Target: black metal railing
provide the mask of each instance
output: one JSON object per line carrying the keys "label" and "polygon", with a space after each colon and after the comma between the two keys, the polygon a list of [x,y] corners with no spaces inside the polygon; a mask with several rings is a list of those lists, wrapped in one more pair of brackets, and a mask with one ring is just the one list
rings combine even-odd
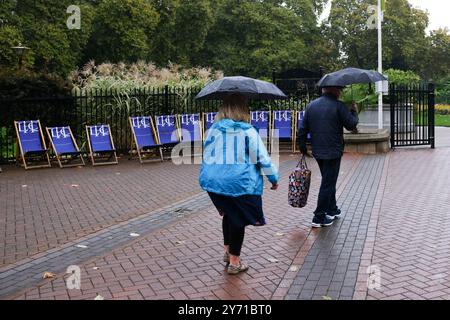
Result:
{"label": "black metal railing", "polygon": [[[177,114],[210,112],[218,109],[221,101],[198,101],[194,99],[201,88],[186,88],[166,87],[161,88],[133,90],[122,92],[115,90],[93,90],[75,93],[68,97],[31,98],[10,100],[0,100],[0,108],[2,115],[0,119],[0,163],[14,161],[17,153],[15,130],[13,124],[13,120],[29,120],[40,119],[43,127],[70,125],[78,144],[82,149],[86,150],[85,125],[106,123],[110,125],[116,149],[122,153],[127,153],[131,145],[131,133],[128,120],[128,116]],[[318,95],[291,96],[289,100],[269,101],[250,101],[250,110],[303,110],[308,103]]]}
{"label": "black metal railing", "polygon": [[435,88],[434,84],[422,84],[420,85],[413,85],[399,86],[391,85],[389,95],[390,104],[391,130],[391,147],[430,145],[433,149],[435,146]]}

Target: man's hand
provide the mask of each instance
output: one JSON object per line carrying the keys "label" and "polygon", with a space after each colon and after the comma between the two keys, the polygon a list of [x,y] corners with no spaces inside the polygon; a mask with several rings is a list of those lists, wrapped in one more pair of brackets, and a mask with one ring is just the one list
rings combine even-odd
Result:
{"label": "man's hand", "polygon": [[277,190],[279,185],[277,184],[279,183],[274,183],[276,184],[272,184],[271,190]]}
{"label": "man's hand", "polygon": [[353,102],[350,109],[352,112],[358,113],[358,107],[356,103],[357,102]]}

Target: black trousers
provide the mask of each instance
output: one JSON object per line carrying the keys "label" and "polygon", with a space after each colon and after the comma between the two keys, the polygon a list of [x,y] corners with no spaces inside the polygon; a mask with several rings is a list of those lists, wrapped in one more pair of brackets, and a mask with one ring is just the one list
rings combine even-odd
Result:
{"label": "black trousers", "polygon": [[229,245],[229,254],[236,256],[240,256],[241,250],[243,243],[245,232],[245,227],[236,227],[228,218],[225,213],[222,220],[222,225],[224,240],[224,245]]}
{"label": "black trousers", "polygon": [[321,173],[322,177],[320,189],[318,199],[317,207],[314,213],[316,215],[323,215],[337,210],[336,199],[336,185],[340,170],[341,158],[327,160],[329,159],[315,159],[318,163]]}

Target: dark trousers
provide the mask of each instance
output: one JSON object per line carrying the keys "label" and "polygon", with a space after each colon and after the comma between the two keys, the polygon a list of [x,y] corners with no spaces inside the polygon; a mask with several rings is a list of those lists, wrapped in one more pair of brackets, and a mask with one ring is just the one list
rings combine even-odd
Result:
{"label": "dark trousers", "polygon": [[229,254],[236,256],[240,256],[242,246],[244,238],[245,232],[245,227],[236,227],[227,216],[228,215],[224,214],[222,222],[222,226],[224,239],[224,245],[229,245]]}
{"label": "dark trousers", "polygon": [[327,160],[329,159],[315,159],[318,163],[321,173],[322,177],[320,189],[318,199],[317,207],[314,213],[316,215],[323,215],[337,210],[336,199],[336,185],[340,170],[341,158]]}

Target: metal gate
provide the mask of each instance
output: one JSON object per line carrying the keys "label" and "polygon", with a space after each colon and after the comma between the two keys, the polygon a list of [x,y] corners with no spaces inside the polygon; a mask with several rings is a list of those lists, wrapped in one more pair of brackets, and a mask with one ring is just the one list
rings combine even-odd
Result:
{"label": "metal gate", "polygon": [[435,88],[434,84],[426,84],[424,85],[401,86],[391,85],[389,94],[390,98],[391,148],[399,147],[429,145],[435,149]]}

